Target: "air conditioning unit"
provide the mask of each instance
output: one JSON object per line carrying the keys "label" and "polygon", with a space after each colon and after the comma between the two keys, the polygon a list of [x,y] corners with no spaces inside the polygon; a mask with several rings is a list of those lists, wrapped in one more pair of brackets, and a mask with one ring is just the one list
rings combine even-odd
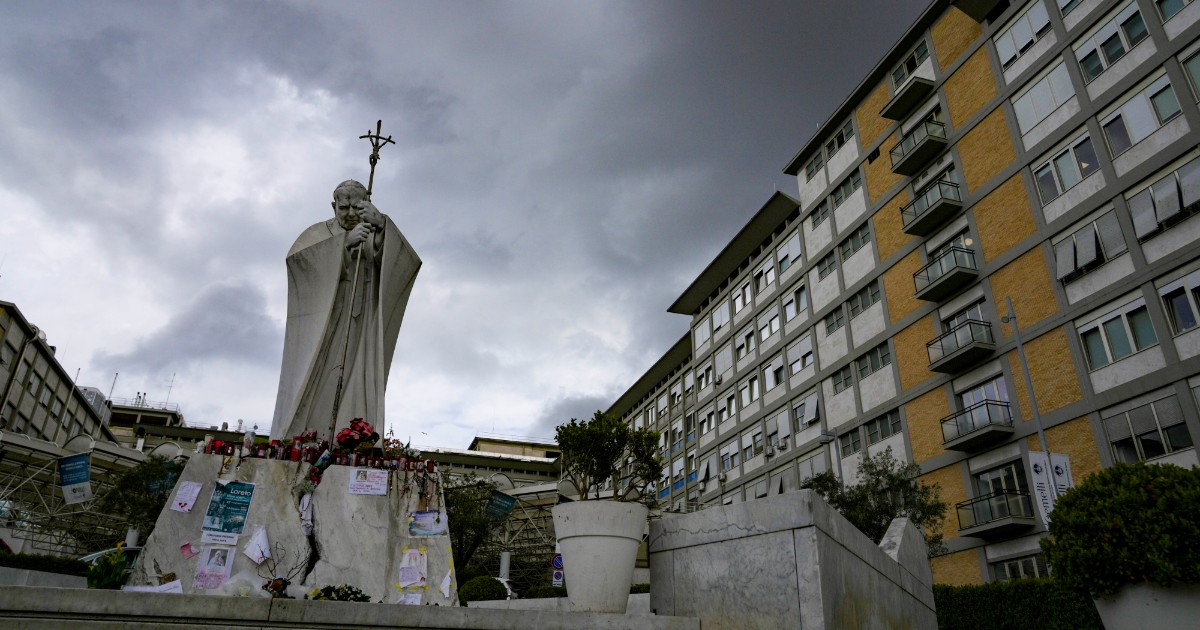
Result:
{"label": "air conditioning unit", "polygon": [[775,450],[774,446],[770,445],[769,445],[767,446],[766,447],[766,456],[769,457],[773,457],[775,454]]}
{"label": "air conditioning unit", "polygon": [[723,380],[721,375],[717,375],[714,380],[714,384],[718,385],[722,384],[722,380]]}
{"label": "air conditioning unit", "polygon": [[701,493],[705,492],[707,489],[707,482],[703,481],[699,483],[698,488]]}
{"label": "air conditioning unit", "polygon": [[786,438],[780,440],[778,445],[778,449],[780,452],[788,450],[788,442]]}
{"label": "air conditioning unit", "polygon": [[718,481],[722,483],[726,482],[727,478],[727,473],[723,471],[719,473],[718,477]]}

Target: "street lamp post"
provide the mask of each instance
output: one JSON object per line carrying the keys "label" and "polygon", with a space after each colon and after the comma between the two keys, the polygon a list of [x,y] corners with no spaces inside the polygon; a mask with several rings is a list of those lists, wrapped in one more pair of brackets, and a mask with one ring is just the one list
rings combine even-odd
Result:
{"label": "street lamp post", "polygon": [[840,489],[844,492],[844,485],[843,472],[841,468],[840,448],[837,442],[837,433],[834,431],[822,431],[819,438],[819,443],[824,444],[832,443],[832,447],[835,457],[836,475],[838,479]]}
{"label": "street lamp post", "polygon": [[[1021,365],[1030,403],[1032,415],[1043,452],[1049,462],[1050,453],[1042,423],[1038,406],[1020,332],[1011,297],[1006,295],[1006,302],[1008,314],[1000,318],[1003,323],[1011,323],[1013,328],[1019,360]],[[1057,485],[1051,473],[1049,484],[1052,498],[1057,499],[1058,494]]]}

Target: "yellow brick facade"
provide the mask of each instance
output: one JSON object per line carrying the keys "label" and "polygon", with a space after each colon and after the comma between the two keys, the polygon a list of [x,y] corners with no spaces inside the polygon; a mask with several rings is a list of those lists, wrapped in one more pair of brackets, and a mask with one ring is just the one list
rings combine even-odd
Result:
{"label": "yellow brick facade", "polygon": [[939,556],[931,559],[934,583],[958,586],[980,584],[984,582],[981,573],[979,555],[982,549],[976,548]]}
{"label": "yellow brick facade", "polygon": [[906,391],[922,383],[934,374],[928,370],[929,359],[926,344],[937,335],[934,329],[932,315],[927,315],[898,333],[893,338],[894,350],[897,364],[899,368],[901,389]]}
{"label": "yellow brick facade", "polygon": [[856,110],[855,115],[858,125],[858,131],[862,147],[867,148],[875,144],[893,122],[880,116],[880,112],[889,101],[891,96],[886,78],[862,102]]}
{"label": "yellow brick facade", "polygon": [[984,262],[990,262],[1018,243],[1032,235],[1037,229],[1025,185],[1019,173],[1012,177],[975,205],[973,210],[976,220]]}
{"label": "yellow brick facade", "polygon": [[956,463],[929,472],[919,477],[920,482],[938,486],[938,498],[948,505],[947,513],[942,532],[946,540],[957,537],[958,529],[958,522],[955,510],[956,505],[966,500],[961,464]]}
{"label": "yellow brick facade", "polygon": [[957,70],[943,84],[951,122],[954,128],[958,128],[973,117],[989,102],[997,96],[997,86],[991,70],[986,48],[981,47]]}
{"label": "yellow brick facade", "polygon": [[[1044,414],[1081,400],[1082,394],[1073,358],[1067,343],[1066,333],[1062,327],[1031,340],[1025,340],[1025,351],[1040,412]],[[1007,354],[1013,376],[1013,384],[1022,417],[1028,421],[1032,416],[1028,394],[1018,355],[1015,350]]]}
{"label": "yellow brick facade", "polygon": [[983,32],[979,23],[956,8],[952,7],[945,12],[941,18],[930,30],[934,51],[940,68],[947,68],[955,62]]}
{"label": "yellow brick facade", "polygon": [[905,178],[893,172],[891,168],[889,153],[898,141],[894,134],[885,140],[880,148],[880,156],[872,162],[866,163],[864,167],[867,190],[869,194],[870,203],[874,204],[887,192],[891,190]]}
{"label": "yellow brick facade", "polygon": [[[993,301],[1001,315],[1007,314],[1006,297],[1012,297],[1014,310],[1023,329],[1029,328],[1057,312],[1059,308],[1053,289],[1053,283],[1041,248],[1034,248],[993,273],[990,278]],[[1004,336],[1012,336],[1011,324],[1001,322],[999,332]]]}
{"label": "yellow brick facade", "polygon": [[890,321],[895,322],[905,317],[916,310],[923,302],[915,297],[915,288],[913,276],[921,267],[919,252],[913,251],[887,270],[883,275],[884,292],[888,303]]}
{"label": "yellow brick facade", "polygon": [[945,388],[937,388],[905,404],[905,413],[910,441],[915,463],[919,464],[933,457],[946,453],[942,446],[943,442],[940,421],[950,415],[950,404]]}
{"label": "yellow brick facade", "polygon": [[974,191],[983,186],[1002,170],[1014,162],[1015,153],[1003,108],[997,108],[986,117],[960,140],[957,145],[964,172],[964,177],[968,191]]}
{"label": "yellow brick facade", "polygon": [[[1069,454],[1072,477],[1077,485],[1085,477],[1101,470],[1099,447],[1095,439],[1090,420],[1085,416],[1045,430],[1047,442],[1051,452]],[[1039,437],[1035,434],[1028,438],[1028,446],[1031,451],[1042,451]]]}
{"label": "yellow brick facade", "polygon": [[906,245],[913,237],[903,232],[903,224],[900,212],[901,208],[909,203],[909,196],[907,190],[902,190],[885,204],[874,216],[872,222],[880,260],[886,260]]}

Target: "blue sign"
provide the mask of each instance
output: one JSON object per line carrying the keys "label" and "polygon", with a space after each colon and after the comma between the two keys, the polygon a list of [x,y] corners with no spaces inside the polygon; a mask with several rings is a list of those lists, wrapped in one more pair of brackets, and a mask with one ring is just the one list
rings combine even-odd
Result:
{"label": "blue sign", "polygon": [[552,568],[559,570],[563,569],[563,562],[561,554],[555,553],[552,562]]}
{"label": "blue sign", "polygon": [[64,500],[67,504],[74,504],[89,501],[93,499],[90,481],[90,453],[82,453],[58,459],[59,482],[63,492]]}

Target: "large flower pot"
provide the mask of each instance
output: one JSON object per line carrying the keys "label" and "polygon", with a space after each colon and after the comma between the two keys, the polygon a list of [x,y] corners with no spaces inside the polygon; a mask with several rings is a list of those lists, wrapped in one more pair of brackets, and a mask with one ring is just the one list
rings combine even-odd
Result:
{"label": "large flower pot", "polygon": [[602,612],[624,614],[627,607],[638,546],[642,540],[647,522],[648,510],[643,504],[594,500],[559,504],[552,509],[555,530],[563,560],[569,603],[572,611]]}
{"label": "large flower pot", "polygon": [[1168,588],[1149,584],[1125,585],[1113,596],[1094,600],[1096,606],[1106,630],[1144,630],[1152,628],[1179,628],[1194,627],[1200,617],[1200,585],[1185,585]]}

